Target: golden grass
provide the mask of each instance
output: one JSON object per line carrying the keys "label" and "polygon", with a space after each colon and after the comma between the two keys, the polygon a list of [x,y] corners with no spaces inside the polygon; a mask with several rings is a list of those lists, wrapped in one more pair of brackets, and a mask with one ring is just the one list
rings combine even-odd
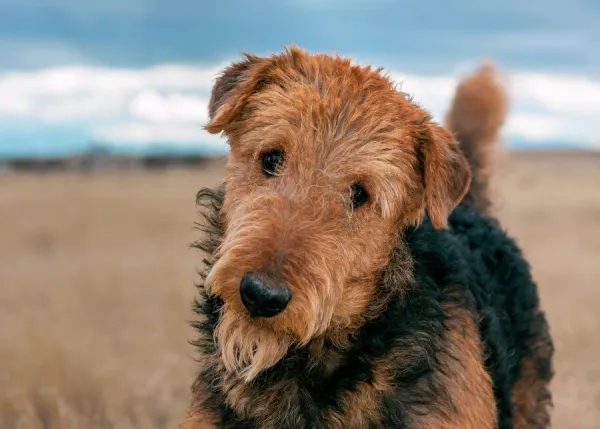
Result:
{"label": "golden grass", "polygon": [[[212,185],[221,180],[222,168],[215,166],[201,170],[89,174],[0,174],[0,429],[36,429],[175,428],[186,408],[188,391],[194,374],[193,349],[187,344],[193,333],[187,325],[200,256],[187,245],[196,237],[192,227],[195,217],[194,194],[201,186]],[[554,428],[597,428],[600,420],[600,288],[600,158],[545,156],[512,156],[497,181],[498,206],[505,225],[524,248],[540,284],[543,303],[548,312],[557,347]]]}

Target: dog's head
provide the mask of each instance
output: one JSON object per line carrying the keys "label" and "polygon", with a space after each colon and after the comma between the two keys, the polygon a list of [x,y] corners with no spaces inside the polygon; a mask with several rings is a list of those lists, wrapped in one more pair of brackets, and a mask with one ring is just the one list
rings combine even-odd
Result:
{"label": "dog's head", "polygon": [[219,295],[224,303],[216,335],[225,366],[249,380],[281,359],[292,345],[305,345],[318,336],[350,331],[359,326],[377,290],[378,278],[387,263],[402,226],[419,222],[426,208],[434,226],[444,228],[449,214],[466,192],[470,179],[469,168],[454,139],[377,70],[353,65],[346,59],[324,55],[311,55],[295,47],[268,58],[249,56],[224,70],[212,90],[207,130],[212,133],[224,132],[231,149],[226,171],[225,196],[221,212],[224,236],[206,283],[209,294]]}

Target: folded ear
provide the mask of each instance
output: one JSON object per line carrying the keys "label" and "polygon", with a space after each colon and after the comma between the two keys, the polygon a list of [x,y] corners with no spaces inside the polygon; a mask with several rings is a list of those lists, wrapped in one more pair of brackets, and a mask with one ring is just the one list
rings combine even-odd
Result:
{"label": "folded ear", "polygon": [[468,163],[457,142],[450,132],[433,122],[429,122],[421,136],[421,150],[423,157],[425,192],[425,199],[428,213],[434,228],[446,228],[448,224],[448,218],[453,209],[458,205],[467,192],[471,181],[471,173]]}
{"label": "folded ear", "polygon": [[205,127],[207,131],[213,134],[221,132],[240,112],[250,96],[259,89],[265,71],[269,64],[268,59],[246,54],[244,60],[240,62],[232,64],[223,71],[221,75],[216,81],[213,87],[209,104],[209,122]]}

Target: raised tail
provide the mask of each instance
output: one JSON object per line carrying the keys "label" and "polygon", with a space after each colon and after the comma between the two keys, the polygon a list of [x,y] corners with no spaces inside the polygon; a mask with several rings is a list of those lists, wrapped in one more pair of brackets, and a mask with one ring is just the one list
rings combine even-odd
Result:
{"label": "raised tail", "polygon": [[499,139],[499,131],[504,123],[507,111],[508,99],[505,91],[498,81],[496,71],[492,65],[484,64],[472,74],[463,79],[457,87],[451,108],[446,117],[446,125],[450,131],[454,133],[471,167],[472,173],[472,180],[470,188],[463,200],[464,204],[475,206],[484,212],[488,213],[491,205],[491,199],[489,193],[489,182],[493,160],[493,150]]}

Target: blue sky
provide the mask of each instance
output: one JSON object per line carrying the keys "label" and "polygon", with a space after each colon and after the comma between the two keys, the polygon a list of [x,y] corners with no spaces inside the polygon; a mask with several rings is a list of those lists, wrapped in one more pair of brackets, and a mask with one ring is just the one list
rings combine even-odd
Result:
{"label": "blue sky", "polygon": [[201,128],[206,120],[206,104],[213,79],[221,68],[244,51],[262,54],[281,50],[284,45],[295,43],[312,51],[335,52],[354,57],[357,62],[383,66],[424,106],[439,119],[447,106],[457,79],[484,58],[492,58],[503,70],[514,103],[504,136],[511,147],[566,145],[600,148],[600,73],[600,2],[594,0],[544,1],[412,0],[218,0],[177,0],[0,0],[0,156],[59,154],[86,149],[92,142],[100,142],[120,151],[143,151],[155,147],[195,151],[223,151],[226,147],[220,138],[207,135]]}

